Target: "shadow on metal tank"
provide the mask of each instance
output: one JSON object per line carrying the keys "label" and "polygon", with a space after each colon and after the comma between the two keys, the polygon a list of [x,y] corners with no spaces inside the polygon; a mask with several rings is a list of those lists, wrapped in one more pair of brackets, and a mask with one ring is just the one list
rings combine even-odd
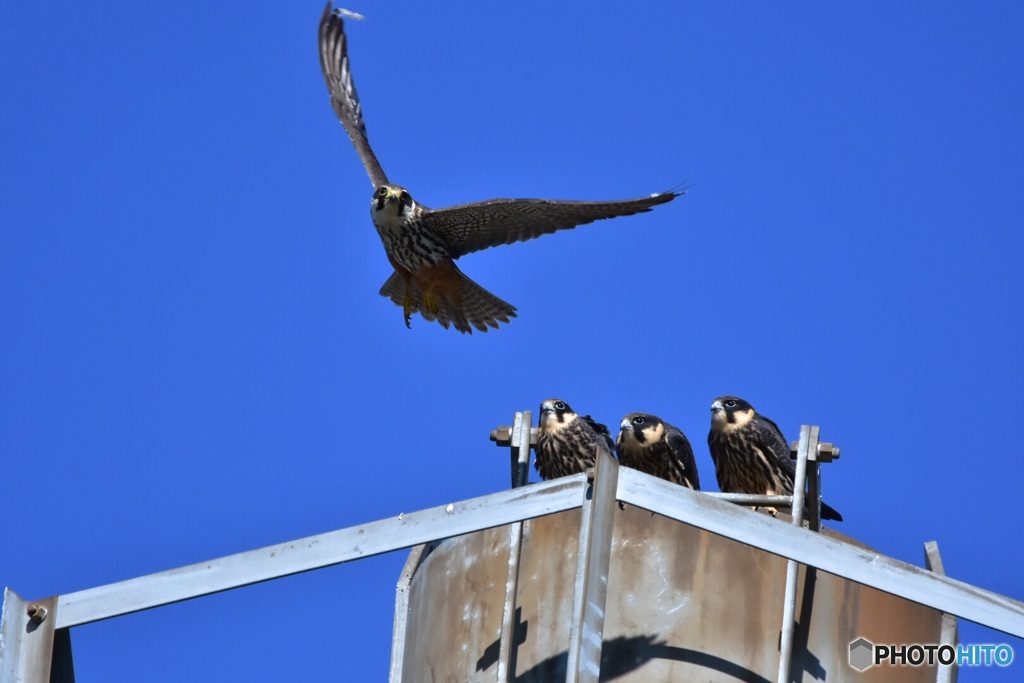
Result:
{"label": "shadow on metal tank", "polygon": [[[601,660],[600,680],[629,682],[708,681],[770,683],[776,679],[786,570],[786,559],[633,506],[615,513]],[[509,527],[505,526],[446,540],[425,552],[411,578],[402,670],[404,681],[495,681],[509,566]],[[934,609],[804,566],[800,567],[791,681],[935,681],[935,667],[883,667],[860,673],[848,665],[850,643],[862,636],[875,643],[938,643],[942,614]],[[514,628],[508,679],[523,683],[565,681],[581,513],[578,509],[525,521],[519,559]],[[826,535],[865,547],[844,535],[825,529]]]}

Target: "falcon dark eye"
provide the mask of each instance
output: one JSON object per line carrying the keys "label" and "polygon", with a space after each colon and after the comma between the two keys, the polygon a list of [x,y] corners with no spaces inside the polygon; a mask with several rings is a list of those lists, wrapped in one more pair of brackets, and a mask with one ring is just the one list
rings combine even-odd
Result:
{"label": "falcon dark eye", "polygon": [[403,204],[411,204],[411,197],[407,191],[403,191],[400,196],[400,202]]}
{"label": "falcon dark eye", "polygon": [[382,197],[380,198],[386,197],[387,193],[387,188],[383,186],[382,186],[377,189],[376,193],[375,193],[377,197]]}
{"label": "falcon dark eye", "polygon": [[725,401],[724,404],[727,408],[731,408],[736,407],[737,403],[735,400],[730,399],[730,400]]}
{"label": "falcon dark eye", "polygon": [[566,405],[564,402],[558,401],[554,404],[557,411],[558,410],[564,410],[566,409]]}
{"label": "falcon dark eye", "polygon": [[645,418],[643,417],[638,416],[633,419],[633,424],[639,426],[644,424],[645,422]]}

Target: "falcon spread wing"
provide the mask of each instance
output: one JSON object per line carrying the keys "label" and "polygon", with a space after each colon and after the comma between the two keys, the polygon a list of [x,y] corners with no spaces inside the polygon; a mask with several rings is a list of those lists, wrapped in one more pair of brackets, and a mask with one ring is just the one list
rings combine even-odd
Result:
{"label": "falcon spread wing", "polygon": [[458,205],[426,212],[422,219],[425,227],[443,238],[453,259],[485,248],[529,240],[547,234],[598,220],[650,211],[652,207],[668,202],[684,193],[671,191],[643,198],[617,201],[580,201],[533,199],[494,199],[482,202]]}
{"label": "falcon spread wing", "polygon": [[361,107],[352,77],[347,52],[347,44],[341,9],[333,10],[329,1],[323,13],[319,27],[319,45],[320,63],[331,98],[331,105],[349,136],[375,188],[388,183],[387,178],[369,143],[362,116]]}

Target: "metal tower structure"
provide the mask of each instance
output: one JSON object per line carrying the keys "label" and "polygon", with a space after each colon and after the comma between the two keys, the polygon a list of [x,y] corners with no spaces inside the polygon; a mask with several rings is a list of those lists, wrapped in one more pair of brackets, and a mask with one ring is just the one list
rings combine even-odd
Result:
{"label": "metal tower structure", "polygon": [[[411,679],[404,674],[410,655],[410,590],[418,570],[445,541],[489,530],[507,537],[508,549],[496,645],[487,667],[466,673],[468,681],[520,681],[515,669],[518,599],[525,522],[552,518],[563,511],[578,510],[579,527],[571,531],[576,540],[568,639],[557,646],[565,651],[566,682],[597,682],[601,672],[613,537],[617,517],[624,517],[620,503],[710,534],[786,559],[782,613],[778,617],[779,642],[762,644],[778,654],[777,681],[790,682],[799,568],[810,568],[943,612],[941,642],[955,643],[955,616],[1019,637],[1024,637],[1024,603],[943,576],[936,544],[926,544],[927,569],[916,567],[820,532],[820,464],[838,455],[838,449],[819,441],[818,427],[802,427],[797,449],[797,483],[794,496],[748,496],[696,492],[618,465],[610,454],[603,453],[593,472],[525,486],[532,436],[530,412],[521,412],[511,428],[497,428],[491,438],[513,450],[513,489],[85,590],[30,601],[5,588],[0,634],[0,682],[46,683],[74,681],[70,629],[80,625],[405,548],[414,548],[398,585],[391,676],[393,682]],[[792,523],[737,506],[768,505],[793,509]],[[954,680],[955,670],[939,668],[939,681]],[[801,521],[806,479],[808,521]],[[625,510],[639,520],[639,510]]]}

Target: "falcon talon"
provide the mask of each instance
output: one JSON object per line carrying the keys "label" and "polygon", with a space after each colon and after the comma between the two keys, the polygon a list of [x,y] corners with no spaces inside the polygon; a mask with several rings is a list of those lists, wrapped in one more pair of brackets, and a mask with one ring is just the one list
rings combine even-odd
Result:
{"label": "falcon talon", "polygon": [[478,250],[523,241],[599,220],[647,212],[686,193],[682,188],[635,199],[612,201],[581,201],[534,199],[494,199],[433,210],[415,201],[406,189],[389,181],[370,144],[351,70],[343,19],[351,15],[346,9],[333,9],[329,1],[321,17],[318,37],[320,63],[334,111],[346,131],[374,187],[369,213],[394,271],[378,292],[405,310],[406,319],[417,310],[425,319],[464,333],[485,332],[516,317],[516,308],[475,283],[454,264],[458,258]]}

